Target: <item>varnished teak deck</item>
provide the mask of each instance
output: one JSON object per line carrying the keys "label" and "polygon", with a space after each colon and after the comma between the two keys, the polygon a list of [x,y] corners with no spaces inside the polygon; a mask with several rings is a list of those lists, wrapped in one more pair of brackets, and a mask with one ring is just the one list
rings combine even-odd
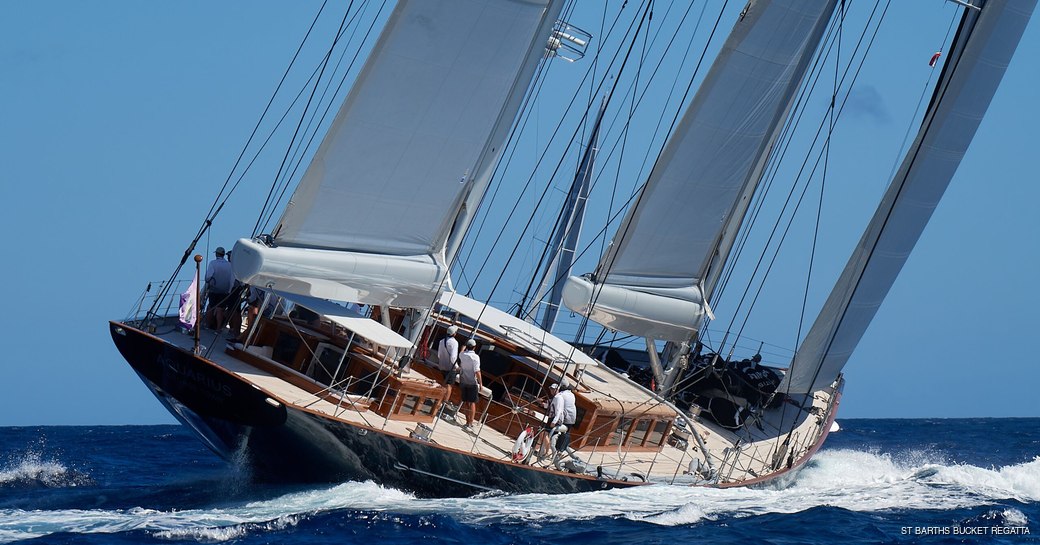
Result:
{"label": "varnished teak deck", "polygon": [[[753,424],[735,432],[698,419],[690,419],[694,428],[702,437],[712,465],[718,472],[717,486],[762,480],[769,474],[784,470],[812,451],[829,421],[826,414],[830,392],[818,392],[813,401],[813,414],[791,404],[785,404],[779,409],[767,411]],[[268,365],[253,365],[234,356],[242,351],[224,348],[225,341],[211,331],[204,334],[204,347],[215,343],[206,358],[260,389],[277,402],[328,418],[408,438],[419,423],[384,417],[364,403],[353,403],[357,396],[338,397],[331,392],[312,393],[261,367],[282,366],[276,362],[255,354],[248,359],[266,359]],[[576,451],[591,472],[599,465],[607,478],[646,478],[649,482],[707,484],[704,480],[689,474],[691,461],[705,458],[691,437],[685,448],[681,449],[668,442],[658,450],[619,450],[617,446],[607,447],[588,445]],[[430,427],[429,440],[434,445],[510,463],[515,437],[510,437],[483,423],[475,424],[472,431],[463,430],[464,416],[460,413],[454,419],[438,418],[424,426]],[[667,407],[655,402],[640,388],[604,369],[597,369],[583,378],[587,382],[595,382],[594,389],[584,388],[581,394],[594,401],[601,396],[613,403],[618,402],[660,410]],[[193,339],[177,331],[158,335],[174,345],[191,351]],[[437,386],[436,382],[411,368],[399,376],[404,381]],[[546,460],[535,465],[552,470],[551,464]],[[789,430],[793,422],[798,423],[790,433],[780,433],[779,429]],[[609,397],[597,392],[610,392]],[[478,413],[477,419],[488,417]],[[785,437],[788,445],[780,445]]]}

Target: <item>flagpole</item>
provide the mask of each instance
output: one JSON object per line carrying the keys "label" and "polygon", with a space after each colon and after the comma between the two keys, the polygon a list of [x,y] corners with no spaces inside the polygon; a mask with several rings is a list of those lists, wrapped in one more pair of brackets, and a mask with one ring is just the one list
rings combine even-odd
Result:
{"label": "flagpole", "polygon": [[196,300],[195,309],[196,316],[195,321],[194,350],[194,354],[199,355],[200,333],[202,322],[201,309],[202,303],[200,295],[200,284],[198,280],[200,279],[200,266],[203,259],[202,255],[197,254],[193,257],[196,264],[195,299]]}

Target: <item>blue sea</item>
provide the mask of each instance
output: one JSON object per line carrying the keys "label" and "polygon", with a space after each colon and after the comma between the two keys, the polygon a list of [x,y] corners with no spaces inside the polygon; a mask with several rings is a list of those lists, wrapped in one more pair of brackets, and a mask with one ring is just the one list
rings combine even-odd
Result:
{"label": "blue sea", "polygon": [[1040,543],[1040,419],[855,420],[845,420],[809,465],[788,482],[764,488],[723,490],[662,486],[562,496],[532,495],[492,495],[454,499],[423,499],[369,482],[298,486],[252,484],[248,469],[221,461],[179,426],[36,427],[0,428],[0,543],[93,544],[158,543],[301,544],[412,544],[426,539],[438,543],[492,544],[591,543],[599,544],[792,543]]}

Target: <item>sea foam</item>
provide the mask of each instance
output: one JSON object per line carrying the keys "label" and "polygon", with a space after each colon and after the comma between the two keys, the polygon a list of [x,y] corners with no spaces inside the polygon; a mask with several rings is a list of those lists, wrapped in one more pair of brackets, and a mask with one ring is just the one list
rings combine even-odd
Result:
{"label": "sea foam", "polygon": [[[939,454],[917,451],[896,455],[837,449],[823,451],[786,486],[721,489],[658,485],[559,496],[539,494],[489,495],[473,498],[423,499],[369,482],[339,484],[289,493],[274,498],[220,508],[161,511],[149,509],[109,510],[62,510],[44,511],[0,510],[0,543],[58,532],[103,533],[143,530],[161,538],[188,538],[223,542],[251,533],[265,533],[298,524],[301,519],[338,510],[448,516],[464,524],[545,524],[565,520],[589,520],[601,517],[622,518],[665,526],[681,526],[728,517],[739,518],[771,513],[793,513],[826,506],[861,512],[914,509],[919,510],[952,509],[989,505],[1006,498],[1036,502],[1040,495],[1040,458],[1025,463],[992,469],[945,462]],[[1022,511],[1003,510],[1002,518],[1020,526],[1028,523]]]}
{"label": "sea foam", "polygon": [[5,465],[0,471],[0,487],[22,487],[26,488],[43,487],[49,488],[72,487],[92,484],[93,480],[89,475],[66,467],[61,461],[54,459],[44,459],[41,449],[31,448],[26,451],[10,455]]}

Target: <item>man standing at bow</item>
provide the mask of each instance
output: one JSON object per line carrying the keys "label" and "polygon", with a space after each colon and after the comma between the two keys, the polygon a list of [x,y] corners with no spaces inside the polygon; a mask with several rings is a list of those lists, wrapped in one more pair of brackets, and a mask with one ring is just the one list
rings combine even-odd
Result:
{"label": "man standing at bow", "polygon": [[208,264],[205,278],[208,303],[205,322],[207,326],[211,325],[219,331],[225,326],[225,311],[229,305],[229,297],[234,285],[235,279],[230,262],[224,259],[225,251],[224,247],[217,247],[215,251],[215,258]]}

